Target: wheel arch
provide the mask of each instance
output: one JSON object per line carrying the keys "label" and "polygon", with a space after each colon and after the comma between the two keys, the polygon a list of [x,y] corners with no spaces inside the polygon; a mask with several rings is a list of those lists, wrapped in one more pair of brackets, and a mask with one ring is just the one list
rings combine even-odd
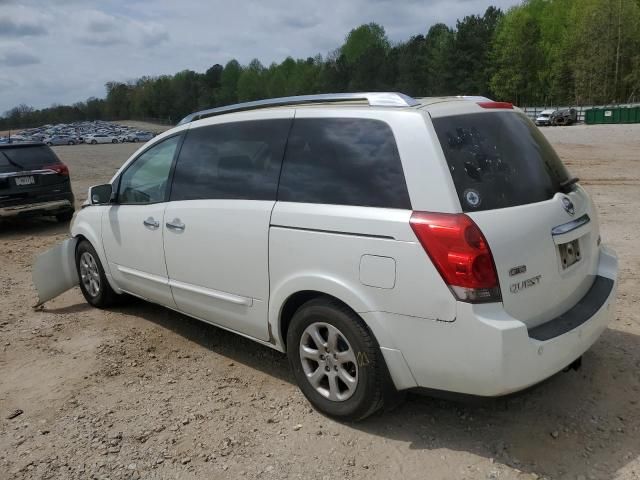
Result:
{"label": "wheel arch", "polygon": [[303,304],[315,298],[324,297],[340,303],[360,317],[374,338],[376,338],[375,332],[367,322],[358,312],[364,312],[370,310],[365,299],[359,297],[345,285],[325,279],[311,278],[295,278],[288,281],[287,285],[275,290],[271,295],[269,313],[269,325],[270,335],[275,347],[279,350],[286,352],[286,332],[294,314]]}
{"label": "wheel arch", "polygon": [[[82,240],[88,241],[96,251],[103,267],[108,281],[112,289],[117,293],[123,293],[114,281],[110,271],[109,264],[103,246],[101,234],[101,227],[102,207],[98,206],[92,207],[87,207],[79,211],[71,228],[71,236],[78,239],[76,245],[76,249]],[[96,209],[93,211],[89,210]]]}

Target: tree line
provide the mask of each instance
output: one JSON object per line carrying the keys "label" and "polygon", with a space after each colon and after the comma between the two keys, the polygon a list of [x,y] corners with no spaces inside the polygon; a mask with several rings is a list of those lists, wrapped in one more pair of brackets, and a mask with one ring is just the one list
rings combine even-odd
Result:
{"label": "tree line", "polygon": [[630,102],[640,97],[640,0],[527,0],[505,12],[492,6],[481,15],[469,15],[456,22],[455,28],[439,23],[403,42],[391,43],[382,26],[374,23],[362,25],[349,32],[342,46],[324,56],[318,55],[304,59],[287,58],[281,62],[265,66],[256,58],[246,66],[233,59],[224,65],[215,64],[203,73],[187,70],[171,75],[144,77],[128,82],[108,82],[104,99],[93,98],[68,106],[57,105],[38,110],[22,104],[6,112],[0,120],[0,129],[82,120],[159,119],[172,124],[193,111],[244,101],[283,96],[332,92],[369,91],[399,91],[413,96],[480,95],[513,102],[518,105],[581,105]]}

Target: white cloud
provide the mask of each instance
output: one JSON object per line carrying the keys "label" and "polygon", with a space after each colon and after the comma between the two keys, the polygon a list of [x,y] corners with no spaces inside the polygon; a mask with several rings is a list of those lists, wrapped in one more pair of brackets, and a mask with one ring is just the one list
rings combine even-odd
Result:
{"label": "white cloud", "polygon": [[[12,42],[14,41],[0,43],[0,66],[10,67],[20,67],[40,63],[40,59],[32,52],[32,50],[20,42]],[[10,75],[11,71],[5,70],[7,76],[7,80],[11,80],[12,75]],[[15,73],[19,73],[17,69]]]}
{"label": "white cloud", "polygon": [[71,103],[93,96],[104,97],[106,81],[127,81],[146,75],[172,74],[186,68],[203,72],[215,63],[224,64],[234,57],[244,64],[257,57],[266,65],[274,61],[282,61],[287,55],[304,58],[320,53],[324,55],[341,45],[349,30],[361,24],[373,21],[383,25],[392,41],[406,40],[412,35],[425,33],[432,24],[440,21],[454,26],[456,19],[472,14],[481,14],[491,4],[504,8],[517,4],[519,0],[300,0],[271,0],[267,2],[256,0],[61,0],[45,2],[38,0],[0,1],[0,75],[0,113],[20,103],[41,107],[57,103]]}
{"label": "white cloud", "polygon": [[20,5],[6,4],[0,10],[0,38],[15,37],[15,38],[35,36],[46,35],[48,31],[47,24],[50,18],[39,11],[24,7]]}

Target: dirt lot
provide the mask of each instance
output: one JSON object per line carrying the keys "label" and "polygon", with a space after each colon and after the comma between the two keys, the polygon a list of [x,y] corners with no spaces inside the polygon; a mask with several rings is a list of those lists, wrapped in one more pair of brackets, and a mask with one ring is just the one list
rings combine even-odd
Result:
{"label": "dirt lot", "polygon": [[[344,478],[503,479],[640,479],[640,296],[638,292],[640,264],[640,125],[626,126],[579,126],[544,130],[572,171],[580,177],[600,208],[603,241],[612,245],[620,256],[620,280],[615,321],[585,357],[581,371],[560,374],[533,389],[509,398],[478,401],[444,400],[412,395],[398,408],[355,425],[337,423],[314,412],[293,383],[285,356],[239,337],[156,306],[137,301],[107,312],[89,308],[77,288],[48,303],[41,312],[30,309],[36,299],[29,280],[33,256],[66,237],[68,227],[50,220],[6,221],[0,227],[0,478],[110,479],[131,478],[289,478],[322,479]],[[88,185],[105,182],[136,147],[128,144],[62,147],[55,150],[70,167],[78,202],[84,201]],[[10,420],[6,417],[17,408],[24,413]]]}

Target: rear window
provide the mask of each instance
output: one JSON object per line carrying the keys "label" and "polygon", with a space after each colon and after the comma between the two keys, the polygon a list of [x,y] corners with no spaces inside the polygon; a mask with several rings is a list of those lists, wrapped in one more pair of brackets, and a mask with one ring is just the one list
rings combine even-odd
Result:
{"label": "rear window", "polygon": [[44,166],[59,163],[59,161],[51,149],[46,146],[40,145],[34,146],[17,146],[13,148],[0,148],[0,172],[5,173],[23,170],[29,170],[38,169]]}
{"label": "rear window", "polygon": [[433,123],[452,176],[462,208],[464,212],[503,208],[549,200],[560,188],[560,183],[568,179],[568,173],[558,156],[541,132],[522,113],[508,112],[488,112],[435,118]]}

